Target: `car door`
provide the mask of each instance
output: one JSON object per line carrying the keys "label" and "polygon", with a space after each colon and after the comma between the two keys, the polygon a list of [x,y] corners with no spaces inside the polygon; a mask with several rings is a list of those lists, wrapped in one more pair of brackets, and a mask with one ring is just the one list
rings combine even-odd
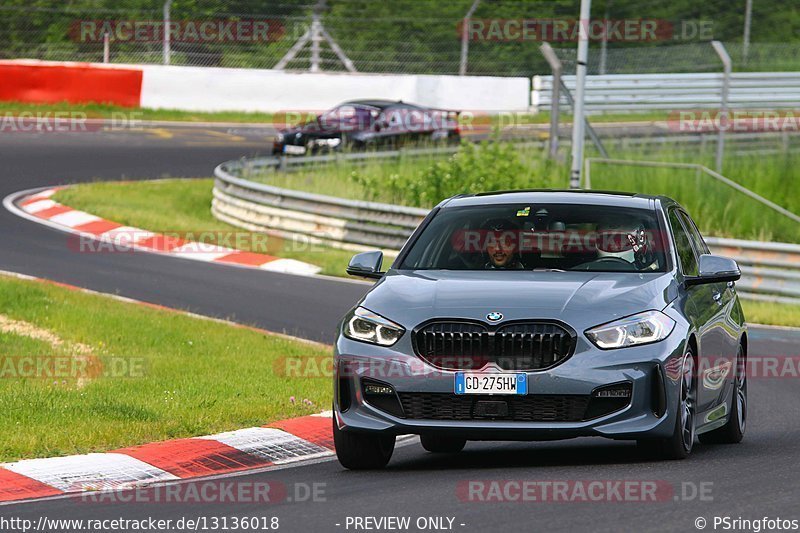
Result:
{"label": "car door", "polygon": [[[711,297],[716,305],[710,307],[709,314],[715,309],[708,335],[713,339],[713,345],[719,349],[719,353],[705,354],[709,358],[708,367],[704,368],[700,374],[703,385],[708,391],[711,397],[718,397],[719,401],[723,400],[727,391],[727,385],[731,383],[737,357],[739,328],[732,316],[735,304],[735,290],[733,281],[706,285],[711,289]],[[680,211],[680,216],[688,232],[697,253],[702,254],[710,253],[708,247],[690,216],[684,211]]]}
{"label": "car door", "polygon": [[[684,307],[684,314],[695,329],[698,337],[698,372],[702,373],[702,369],[708,368],[709,354],[721,354],[722,348],[719,336],[714,333],[713,328],[718,306],[713,299],[711,286],[706,285],[693,285],[686,288],[686,303]],[[673,208],[668,211],[668,219],[675,245],[679,270],[684,277],[693,277],[699,275],[698,260],[699,256],[686,229],[679,209]],[[697,401],[697,413],[703,413],[715,404],[715,395],[711,394],[700,383],[703,377],[699,376],[698,380]]]}

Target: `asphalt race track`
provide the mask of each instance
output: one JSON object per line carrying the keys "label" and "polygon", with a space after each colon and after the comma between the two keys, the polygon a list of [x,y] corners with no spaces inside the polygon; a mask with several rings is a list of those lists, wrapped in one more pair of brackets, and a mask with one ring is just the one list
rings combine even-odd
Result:
{"label": "asphalt race track", "polygon": [[[194,504],[144,503],[93,503],[63,498],[0,507],[0,517],[97,518],[279,517],[281,531],[318,532],[355,530],[346,528],[347,516],[410,516],[412,525],[420,517],[452,517],[454,531],[694,531],[697,517],[707,519],[706,530],[713,530],[713,517],[798,519],[797,486],[800,475],[800,388],[797,377],[750,379],[748,433],[740,445],[720,446],[697,445],[690,460],[671,462],[642,461],[632,443],[589,439],[534,443],[470,443],[462,454],[437,456],[426,453],[417,443],[398,448],[386,472],[346,472],[334,461],[234,477],[236,482],[278,482],[290,488],[322,483],[324,494],[313,502]],[[336,320],[365,291],[365,285],[325,279],[311,279],[193,262],[145,254],[81,254],[68,250],[65,234],[32,223],[1,210],[0,268],[237,321],[329,342]],[[208,176],[215,163],[257,152],[265,142],[263,133],[228,135],[224,129],[209,134],[198,128],[102,134],[87,141],[86,134],[0,135],[3,196],[23,189],[97,179],[133,179],[169,176]],[[469,480],[528,481],[625,480],[667,482],[675,491],[665,501],[610,503],[473,502],[463,500],[457,489]],[[800,332],[751,329],[751,356],[800,355]]]}
{"label": "asphalt race track", "polygon": [[[32,275],[217,317],[228,318],[274,331],[299,335],[316,340],[330,341],[335,322],[365,290],[365,285],[266,273],[211,265],[199,265],[190,260],[174,260],[145,253],[127,254],[95,254],[70,251],[67,246],[67,234],[28,222],[2,209],[0,216],[3,238],[0,248],[0,269]],[[141,132],[42,134],[3,134],[0,138],[0,159],[4,164],[0,197],[29,188],[102,179],[111,180],[166,177],[208,177],[219,162],[257,153],[267,145],[267,135],[262,131],[248,139],[239,134],[227,136],[225,127],[219,131],[196,128],[159,128]],[[328,295],[325,303],[318,300],[318,294]]]}

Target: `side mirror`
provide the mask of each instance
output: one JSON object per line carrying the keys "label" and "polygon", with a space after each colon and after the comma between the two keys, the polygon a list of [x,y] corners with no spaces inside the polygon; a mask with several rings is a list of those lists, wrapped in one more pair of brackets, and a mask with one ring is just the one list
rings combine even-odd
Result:
{"label": "side mirror", "polygon": [[699,276],[686,278],[686,286],[705,284],[733,282],[741,279],[741,272],[735,260],[725,257],[708,254],[700,255],[699,262]]}
{"label": "side mirror", "polygon": [[383,252],[379,251],[372,251],[358,254],[354,256],[350,261],[346,271],[350,275],[374,279],[381,279],[385,273],[380,271],[383,259]]}

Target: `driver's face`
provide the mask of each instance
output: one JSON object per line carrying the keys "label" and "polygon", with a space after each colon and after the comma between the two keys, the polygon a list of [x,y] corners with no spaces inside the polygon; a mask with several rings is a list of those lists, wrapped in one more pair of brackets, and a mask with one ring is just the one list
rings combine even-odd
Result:
{"label": "driver's face", "polygon": [[513,239],[507,235],[497,235],[493,238],[489,238],[487,242],[487,251],[491,262],[497,267],[506,267],[512,260],[516,249],[516,245]]}

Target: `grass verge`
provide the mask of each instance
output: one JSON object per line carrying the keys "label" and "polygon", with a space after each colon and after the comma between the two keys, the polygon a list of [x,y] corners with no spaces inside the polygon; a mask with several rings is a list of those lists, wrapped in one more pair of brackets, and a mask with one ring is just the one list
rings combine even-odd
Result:
{"label": "grass verge", "polygon": [[[47,284],[0,276],[0,358],[3,362],[0,383],[0,461],[101,451],[166,439],[194,436],[266,424],[270,421],[322,411],[330,407],[331,395],[328,379],[288,378],[277,372],[282,357],[330,356],[326,348],[247,329],[199,319]],[[57,371],[41,379],[30,375],[22,359],[27,357],[39,361],[91,361],[83,372]]]}
{"label": "grass verge", "polygon": [[23,113],[84,113],[86,118],[103,119],[111,119],[124,115],[138,121],[172,121],[195,122],[230,122],[253,123],[273,123],[273,113],[228,111],[218,112],[199,112],[168,109],[132,108],[100,103],[76,104],[65,102],[50,104],[38,104],[5,101],[0,103],[0,114],[17,116]]}
{"label": "grass verge", "polygon": [[213,179],[171,180],[132,182],[101,182],[82,184],[59,191],[55,196],[55,200],[76,209],[83,210],[115,222],[161,233],[203,235],[203,243],[220,244],[245,250],[298,260],[319,266],[322,274],[342,276],[353,252],[345,251],[297,241],[270,237],[266,239],[251,239],[247,231],[221,222],[214,218],[210,211],[213,183]]}
{"label": "grass verge", "polygon": [[742,304],[745,316],[749,323],[793,327],[800,327],[800,305],[793,305],[756,301],[742,300]]}

